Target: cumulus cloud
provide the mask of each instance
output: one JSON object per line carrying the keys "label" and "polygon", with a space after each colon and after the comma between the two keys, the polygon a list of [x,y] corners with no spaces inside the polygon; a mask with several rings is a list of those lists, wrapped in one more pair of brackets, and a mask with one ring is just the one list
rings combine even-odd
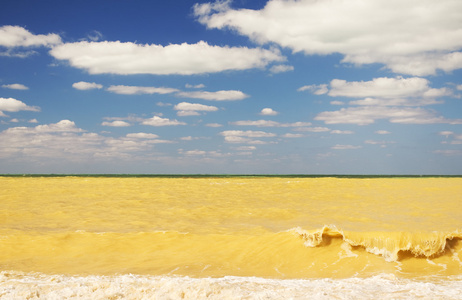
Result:
{"label": "cumulus cloud", "polygon": [[329,132],[332,134],[354,134],[354,132],[349,130],[333,130]]}
{"label": "cumulus cloud", "polygon": [[85,90],[98,89],[102,89],[103,87],[103,85],[92,82],[93,83],[81,81],[73,84],[72,87],[79,90]]}
{"label": "cumulus cloud", "polygon": [[195,44],[171,44],[166,46],[158,45],[145,45],[128,42],[112,41],[94,42],[83,41],[75,43],[67,43],[56,46],[50,51],[51,55],[57,59],[69,61],[70,65],[77,68],[86,70],[91,74],[149,74],[166,75],[173,74],[188,75],[221,72],[231,70],[243,70],[264,67],[271,62],[277,62],[286,60],[277,50],[268,50],[259,48],[235,47],[223,47],[210,45],[206,42],[202,41]]}
{"label": "cumulus cloud", "polygon": [[0,116],[4,116],[3,111],[11,112],[26,111],[32,111],[36,112],[40,111],[40,107],[30,106],[26,105],[25,103],[19,100],[12,98],[1,98],[0,96]]}
{"label": "cumulus cloud", "polygon": [[141,94],[167,94],[175,92],[179,91],[178,90],[173,88],[159,87],[155,87],[133,86],[117,85],[113,85],[106,89],[112,93],[128,95]]}
{"label": "cumulus cloud", "polygon": [[289,65],[275,65],[270,68],[270,72],[274,74],[286,72],[295,70],[294,69],[294,67]]}
{"label": "cumulus cloud", "polygon": [[60,36],[56,34],[40,35],[36,35],[30,32],[24,28],[19,26],[13,26],[8,25],[0,27],[0,46],[9,48],[20,47],[32,47],[47,46],[47,47],[60,44],[61,40]]}
{"label": "cumulus cloud", "polygon": [[269,0],[263,9],[257,10],[231,8],[228,2],[221,2],[198,4],[194,5],[194,12],[199,22],[210,28],[221,29],[228,28],[261,44],[277,43],[282,46],[307,55],[340,53],[344,56],[343,62],[360,65],[365,64],[380,63],[385,65],[394,72],[422,76],[436,73],[438,69],[448,72],[462,67],[462,32],[460,28],[462,5],[461,1],[443,0],[436,2],[432,0],[411,1],[389,0],[381,0],[371,1],[367,0],[347,1],[340,0],[324,1],[301,0],[297,1]]}
{"label": "cumulus cloud", "polygon": [[242,100],[250,96],[238,90],[221,90],[214,92],[204,91],[184,92],[180,92],[176,94],[178,97],[199,99],[215,101],[227,101]]}
{"label": "cumulus cloud", "polygon": [[171,120],[167,118],[162,118],[158,116],[154,116],[151,118],[147,119],[143,121],[142,122],[143,125],[158,126],[169,126],[186,125],[186,123],[178,121],[179,120]]}
{"label": "cumulus cloud", "polygon": [[159,137],[158,135],[150,133],[143,133],[139,132],[141,133],[130,133],[125,136],[129,138],[146,139],[154,139]]}
{"label": "cumulus cloud", "polygon": [[268,108],[263,108],[260,113],[260,115],[269,116],[274,116],[279,114],[278,112],[273,110],[274,109]]}
{"label": "cumulus cloud", "polygon": [[370,81],[348,82],[345,80],[335,79],[330,82],[330,87],[329,96],[335,97],[339,97],[359,98],[366,97],[366,100],[355,101],[353,104],[362,105],[386,105],[391,103],[393,105],[425,105],[438,103],[432,99],[444,96],[451,94],[449,90],[445,88],[436,89],[430,87],[427,79],[416,77],[409,78],[397,77],[393,78],[383,77],[381,78],[375,78]]}
{"label": "cumulus cloud", "polygon": [[414,124],[422,124],[443,123],[458,124],[462,122],[462,119],[457,119],[451,120],[437,115],[435,111],[421,108],[421,106],[439,104],[444,103],[436,98],[451,95],[452,91],[446,88],[431,88],[427,79],[415,77],[407,78],[399,77],[391,78],[383,77],[381,78],[375,78],[370,81],[363,81],[349,82],[345,80],[334,79],[330,83],[328,93],[330,97],[365,98],[363,99],[349,101],[350,107],[341,109],[336,111],[328,111],[319,113],[314,119],[323,121],[327,124],[352,124],[365,125],[373,123],[379,119],[386,119],[393,123]]}
{"label": "cumulus cloud", "polygon": [[106,121],[102,122],[102,126],[119,127],[125,127],[132,126],[128,122],[120,120],[116,120],[111,122]]}
{"label": "cumulus cloud", "polygon": [[200,112],[208,112],[217,111],[218,109],[217,107],[213,106],[204,105],[196,103],[195,103],[182,102],[174,106],[174,110],[178,110],[177,115],[180,116],[200,115],[199,111]]}
{"label": "cumulus cloud", "polygon": [[15,84],[6,84],[1,86],[4,88],[19,90],[26,90],[30,89],[26,86],[22,84],[17,84],[17,83]]}
{"label": "cumulus cloud", "polygon": [[227,130],[229,131],[224,131],[220,133],[224,138],[226,142],[231,143],[237,143],[260,144],[265,144],[266,142],[260,140],[256,140],[253,138],[262,138],[275,137],[276,135],[277,134],[260,131],[253,131]]}

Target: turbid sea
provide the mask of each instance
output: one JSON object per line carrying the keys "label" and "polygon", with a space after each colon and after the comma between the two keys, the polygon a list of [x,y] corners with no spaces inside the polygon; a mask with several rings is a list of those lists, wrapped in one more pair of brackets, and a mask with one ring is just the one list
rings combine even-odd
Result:
{"label": "turbid sea", "polygon": [[1,176],[0,181],[0,299],[462,299],[462,177],[292,176]]}

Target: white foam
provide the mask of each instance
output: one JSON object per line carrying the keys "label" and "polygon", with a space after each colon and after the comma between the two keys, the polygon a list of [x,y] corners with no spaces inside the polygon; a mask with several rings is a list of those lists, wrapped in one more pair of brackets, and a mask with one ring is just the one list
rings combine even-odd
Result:
{"label": "white foam", "polygon": [[334,299],[462,299],[462,277],[456,277],[443,279],[419,280],[398,279],[393,275],[383,274],[368,278],[292,280],[269,279],[250,277],[195,278],[185,277],[125,275],[113,276],[87,276],[83,277],[58,275],[28,274],[0,272],[0,299],[134,299]]}

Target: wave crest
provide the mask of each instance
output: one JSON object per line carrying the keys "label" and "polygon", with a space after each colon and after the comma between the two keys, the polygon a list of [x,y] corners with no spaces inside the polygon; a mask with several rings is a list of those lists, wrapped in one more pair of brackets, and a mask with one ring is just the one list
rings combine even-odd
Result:
{"label": "wave crest", "polygon": [[331,239],[339,238],[353,247],[362,247],[368,252],[373,254],[380,255],[387,261],[399,261],[401,253],[408,253],[415,257],[425,257],[429,258],[441,255],[447,251],[452,249],[452,244],[450,241],[462,239],[462,232],[458,230],[451,232],[397,232],[350,232],[339,229],[334,225],[326,225],[321,228],[313,230],[306,230],[299,227],[288,230],[297,235],[304,240],[304,245],[308,247],[320,247],[329,245]]}

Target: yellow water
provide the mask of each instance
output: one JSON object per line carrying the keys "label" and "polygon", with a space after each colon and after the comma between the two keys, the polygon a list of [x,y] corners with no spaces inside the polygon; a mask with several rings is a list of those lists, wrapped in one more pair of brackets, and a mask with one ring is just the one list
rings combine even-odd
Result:
{"label": "yellow water", "polygon": [[171,276],[178,275],[198,278],[230,276],[253,276],[278,279],[295,279],[367,277],[382,274],[404,278],[417,278],[423,276],[462,276],[462,178],[239,178],[148,178],[74,177],[0,177],[0,271],[88,276],[93,275],[138,274],[142,275]]}

